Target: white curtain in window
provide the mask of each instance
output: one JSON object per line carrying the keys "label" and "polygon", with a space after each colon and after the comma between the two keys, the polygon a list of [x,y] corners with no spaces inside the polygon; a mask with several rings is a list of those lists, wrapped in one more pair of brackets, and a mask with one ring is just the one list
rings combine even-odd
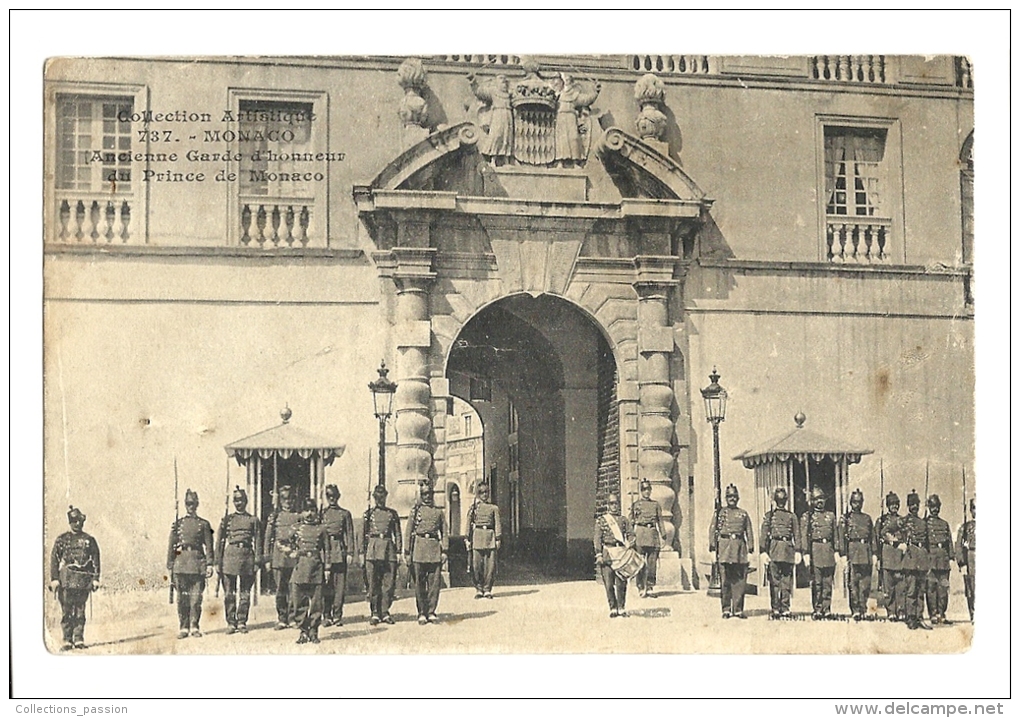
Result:
{"label": "white curtain in window", "polygon": [[855,204],[852,194],[855,188],[855,179],[862,178],[870,206],[878,206],[878,182],[877,169],[883,158],[884,152],[884,138],[874,135],[849,133],[837,135],[825,135],[825,189],[828,206],[833,204],[837,178],[840,172],[841,165],[848,161],[853,161],[853,171],[852,175],[845,166],[843,170],[847,175],[848,204]]}

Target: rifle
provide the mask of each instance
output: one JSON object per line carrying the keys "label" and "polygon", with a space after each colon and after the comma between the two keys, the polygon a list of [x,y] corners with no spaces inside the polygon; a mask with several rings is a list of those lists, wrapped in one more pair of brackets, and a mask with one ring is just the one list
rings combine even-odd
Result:
{"label": "rifle", "polygon": [[[368,478],[367,507],[363,522],[363,539],[362,554],[366,552],[367,546],[365,546],[368,530],[368,524],[372,507],[372,487],[371,456],[371,449],[370,447],[368,459]],[[370,590],[367,572],[367,558],[365,558],[361,564],[363,581],[366,597],[370,598]]]}
{"label": "rifle", "polygon": [[840,541],[845,563],[843,573],[843,581],[844,597],[850,597],[850,588],[851,578],[850,573],[849,544],[850,510],[848,509],[843,518],[844,522],[843,531],[843,540]]}
{"label": "rifle", "polygon": [[411,525],[409,535],[407,570],[405,589],[411,589],[412,582],[416,582],[417,578],[414,574],[413,561],[413,553],[415,538],[415,530],[419,517],[421,503],[415,505],[412,515],[409,519]]}
{"label": "rifle", "polygon": [[884,529],[886,513],[886,508],[884,486],[884,460],[880,458],[880,504],[882,511],[880,515],[879,521],[875,529],[878,533],[879,547],[877,566],[878,566],[878,589],[884,593],[885,588],[884,585],[882,565],[882,532]]}
{"label": "rifle", "polygon": [[[179,520],[178,476],[177,459],[174,455],[174,477],[175,511],[175,519],[172,531],[176,533]],[[169,598],[169,603],[174,604],[174,578],[173,569],[171,569],[170,575]]]}
{"label": "rifle", "polygon": [[926,458],[925,477],[925,487],[924,492],[925,510],[925,514],[924,518],[927,523],[929,514],[928,505],[929,477],[929,462]]}
{"label": "rifle", "polygon": [[[229,514],[230,496],[231,496],[229,487],[230,481],[230,459],[228,455],[226,467],[226,482],[225,507],[223,519],[221,523],[221,533],[225,530],[227,521]],[[223,560],[222,551],[218,551],[219,555],[219,559],[217,563],[217,577],[214,597],[218,598],[220,586],[223,581],[222,562]],[[228,592],[224,584],[224,593]]]}

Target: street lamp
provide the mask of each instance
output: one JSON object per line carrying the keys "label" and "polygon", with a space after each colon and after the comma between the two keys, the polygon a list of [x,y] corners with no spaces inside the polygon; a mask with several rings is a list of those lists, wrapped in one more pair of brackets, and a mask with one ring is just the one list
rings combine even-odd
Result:
{"label": "street lamp", "polygon": [[378,485],[385,486],[386,472],[385,459],[386,421],[391,416],[393,396],[397,388],[397,384],[388,379],[389,370],[383,360],[378,371],[379,377],[376,381],[370,382],[368,386],[373,395],[374,413],[379,423],[378,472]]}
{"label": "street lamp", "polygon": [[[721,469],[720,458],[719,425],[725,419],[726,403],[728,395],[726,391],[718,382],[720,377],[715,366],[709,377],[711,381],[709,386],[701,390],[705,405],[707,421],[712,424],[713,432],[715,512],[720,510],[722,501],[721,492]],[[709,587],[709,593],[720,591],[720,579],[718,562],[714,562]]]}

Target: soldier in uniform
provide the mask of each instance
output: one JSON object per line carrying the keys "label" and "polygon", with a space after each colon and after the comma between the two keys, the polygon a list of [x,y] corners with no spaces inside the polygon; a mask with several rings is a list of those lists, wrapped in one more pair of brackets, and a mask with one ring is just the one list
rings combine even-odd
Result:
{"label": "soldier in uniform", "polygon": [[224,610],[228,627],[227,633],[247,633],[247,625],[256,571],[262,560],[261,537],[257,519],[246,511],[248,497],[244,490],[237,485],[232,495],[235,512],[224,517],[219,528],[217,546],[217,562],[224,591]]}
{"label": "soldier in uniform", "polygon": [[84,628],[86,620],[85,606],[91,592],[98,589],[101,564],[98,544],[94,538],[82,530],[87,517],[77,508],[70,506],[67,515],[70,530],[57,537],[52,549],[50,563],[50,590],[54,592],[60,603],[62,611],[61,623],[63,638],[61,650],[65,651],[73,648],[84,649]]}
{"label": "soldier in uniform", "polygon": [[355,536],[351,512],[339,506],[340,491],[334,484],[325,486],[325,495],[328,505],[320,511],[320,521],[326,531],[327,539],[327,571],[328,579],[323,588],[323,626],[342,625],[343,611],[345,600],[348,567],[355,553]]}
{"label": "soldier in uniform", "polygon": [[501,522],[499,506],[489,501],[490,491],[488,483],[481,483],[477,489],[477,497],[470,510],[467,523],[468,527],[466,546],[472,560],[473,579],[476,590],[475,599],[493,598],[492,589],[497,569],[497,553],[501,546]]}
{"label": "soldier in uniform", "polygon": [[777,487],[772,495],[776,506],[767,513],[762,523],[760,548],[763,565],[768,567],[768,575],[770,587],[771,615],[773,619],[787,619],[791,617],[790,607],[795,565],[801,562],[802,557],[800,551],[800,528],[795,514],[787,509],[788,494],[785,488]]}
{"label": "soldier in uniform", "polygon": [[322,590],[325,578],[327,539],[326,530],[319,521],[319,515],[314,499],[306,498],[300,517],[300,521],[286,541],[289,551],[295,562],[291,580],[295,621],[301,632],[297,644],[319,643],[318,631],[322,617]]}
{"label": "soldier in uniform", "polygon": [[903,531],[903,517],[899,516],[900,500],[894,492],[889,492],[885,499],[887,511],[880,518],[875,528],[876,540],[880,548],[876,553],[882,574],[884,600],[888,621],[905,621],[905,608],[903,600],[902,565],[904,544]]}
{"label": "soldier in uniform", "polygon": [[402,553],[402,541],[399,516],[395,510],[386,506],[387,489],[383,486],[378,484],[373,490],[375,505],[365,512],[363,533],[364,561],[370,607],[370,624],[374,626],[382,622],[393,625],[394,621],[389,612],[394,597],[395,583],[398,556]]}
{"label": "soldier in uniform", "polygon": [[931,630],[923,620],[924,589],[929,566],[928,555],[928,534],[926,522],[919,515],[920,497],[913,491],[907,496],[908,515],[904,517],[904,530],[903,535],[905,546],[901,567],[903,572],[906,617],[908,627],[912,630],[920,629]]}
{"label": "soldier in uniform", "polygon": [[636,549],[645,558],[645,567],[641,569],[637,575],[637,583],[640,597],[654,597],[654,589],[656,581],[656,569],[658,553],[664,539],[665,531],[661,508],[659,504],[651,499],[652,486],[650,481],[642,480],[639,487],[641,496],[631,507],[631,520],[635,533]]}
{"label": "soldier in uniform", "polygon": [[976,503],[973,497],[970,502],[971,520],[964,523],[959,530],[958,535],[956,556],[958,565],[964,572],[964,584],[970,618],[973,623],[974,616],[975,590],[975,559]]}
{"label": "soldier in uniform", "polygon": [[872,518],[862,511],[864,500],[863,492],[858,488],[853,491],[850,497],[850,510],[844,515],[841,527],[839,545],[847,561],[849,601],[851,613],[856,622],[865,618],[871,585],[872,557],[877,550],[877,541]]}
{"label": "soldier in uniform", "polygon": [[434,506],[433,487],[429,481],[422,481],[419,486],[420,500],[415,506],[408,521],[404,555],[415,581],[416,589],[415,593],[419,625],[438,622],[436,614],[442,581],[442,565],[447,555],[449,541],[446,516],[443,510]]}
{"label": "soldier in uniform", "polygon": [[293,498],[290,486],[285,485],[278,488],[278,508],[271,514],[267,523],[263,545],[267,560],[266,567],[272,569],[276,591],[275,602],[278,622],[275,630],[283,630],[294,624],[294,612],[291,582],[293,570],[297,562],[289,553],[284,542],[289,539],[300,520],[300,514],[293,510]]}
{"label": "soldier in uniform", "polygon": [[825,510],[825,492],[816,486],[811,492],[812,506],[801,518],[802,549],[805,565],[811,569],[811,584],[813,612],[812,617],[815,621],[832,618],[831,609],[832,590],[836,564],[837,521],[834,513]]}
{"label": "soldier in uniform", "polygon": [[726,488],[725,497],[726,505],[716,510],[710,529],[709,551],[714,563],[718,563],[720,572],[722,616],[725,620],[732,617],[745,618],[744,610],[744,600],[749,553],[754,553],[753,527],[749,516],[746,511],[738,507],[739,494],[735,485],[731,484]]}
{"label": "soldier in uniform", "polygon": [[610,610],[610,618],[625,616],[625,607],[627,588],[627,580],[618,575],[611,564],[609,548],[620,548],[634,544],[634,534],[629,521],[620,514],[620,503],[618,494],[608,494],[606,511],[595,520],[594,545],[597,569],[604,585]]}
{"label": "soldier in uniform", "polygon": [[188,638],[189,634],[193,637],[201,637],[200,624],[203,596],[207,579],[212,576],[215,557],[213,531],[210,522],[196,514],[199,502],[198,493],[188,489],[185,494],[186,515],[182,517],[172,526],[168,543],[167,568],[170,572],[178,595],[177,604],[179,623],[178,639]]}
{"label": "soldier in uniform", "polygon": [[929,514],[926,518],[929,555],[929,574],[927,578],[926,595],[929,618],[932,624],[950,624],[945,615],[948,607],[950,563],[954,558],[954,547],[950,526],[944,519],[940,518],[941,502],[937,493],[928,498]]}

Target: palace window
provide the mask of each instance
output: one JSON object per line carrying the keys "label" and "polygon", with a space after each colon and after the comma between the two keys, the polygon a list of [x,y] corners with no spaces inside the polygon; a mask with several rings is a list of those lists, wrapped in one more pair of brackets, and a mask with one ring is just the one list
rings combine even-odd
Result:
{"label": "palace window", "polygon": [[240,159],[237,163],[236,202],[231,203],[231,241],[242,246],[267,249],[283,248],[322,247],[328,246],[327,235],[326,189],[331,165],[340,158],[331,156],[326,145],[328,112],[325,94],[299,91],[285,92],[254,90],[231,90],[232,121],[223,136],[228,139],[229,151]]}
{"label": "palace window", "polygon": [[45,218],[47,241],[66,243],[110,243],[144,242],[145,227],[140,178],[146,164],[138,160],[145,155],[146,140],[138,134],[139,125],[133,122],[133,114],[142,107],[143,88],[72,83],[52,83],[47,85],[47,101],[52,113],[46,117],[47,136],[53,139],[53,151],[46,156],[49,201]]}
{"label": "palace window", "polygon": [[899,166],[892,161],[898,126],[894,121],[878,120],[840,123],[822,120],[822,147],[821,158],[824,235],[823,259],[830,262],[867,263],[888,263],[898,258],[896,238],[901,230],[893,220],[902,209],[898,190]]}

